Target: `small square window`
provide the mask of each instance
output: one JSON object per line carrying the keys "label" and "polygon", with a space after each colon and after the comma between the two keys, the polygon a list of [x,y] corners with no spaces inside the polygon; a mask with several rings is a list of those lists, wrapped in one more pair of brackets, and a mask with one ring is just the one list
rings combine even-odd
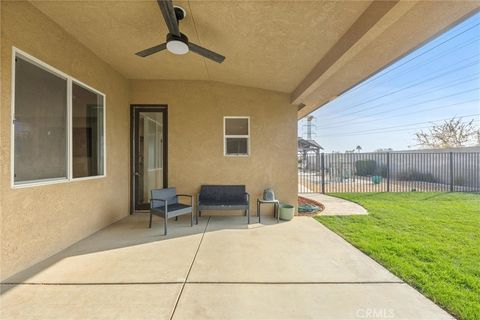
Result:
{"label": "small square window", "polygon": [[249,156],[250,132],[250,121],[249,117],[224,117],[224,156]]}

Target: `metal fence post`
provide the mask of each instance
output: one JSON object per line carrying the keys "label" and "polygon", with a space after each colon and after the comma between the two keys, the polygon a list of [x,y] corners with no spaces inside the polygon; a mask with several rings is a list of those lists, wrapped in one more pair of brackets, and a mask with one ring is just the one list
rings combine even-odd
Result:
{"label": "metal fence post", "polygon": [[390,192],[390,152],[387,152],[387,159],[386,164],[387,168],[386,173],[387,177],[387,192]]}
{"label": "metal fence post", "polygon": [[450,192],[453,192],[454,190],[454,186],[453,169],[453,152],[449,152],[449,158],[450,176]]}
{"label": "metal fence post", "polygon": [[325,155],[322,151],[321,156],[321,177],[322,181],[321,182],[322,190],[322,194],[325,194],[325,160]]}

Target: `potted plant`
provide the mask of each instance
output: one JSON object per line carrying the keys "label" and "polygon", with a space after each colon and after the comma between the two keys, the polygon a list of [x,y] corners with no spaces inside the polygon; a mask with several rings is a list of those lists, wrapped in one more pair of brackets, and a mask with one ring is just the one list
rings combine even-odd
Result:
{"label": "potted plant", "polygon": [[295,206],[288,204],[280,204],[279,209],[279,216],[281,220],[285,220],[288,221],[293,219],[295,211]]}

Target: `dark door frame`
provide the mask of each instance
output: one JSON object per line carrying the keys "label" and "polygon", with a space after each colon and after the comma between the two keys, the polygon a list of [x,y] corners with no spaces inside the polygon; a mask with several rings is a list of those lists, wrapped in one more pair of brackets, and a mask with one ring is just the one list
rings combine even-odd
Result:
{"label": "dark door frame", "polygon": [[130,104],[130,148],[131,152],[130,167],[130,214],[135,213],[135,203],[136,199],[135,196],[136,188],[135,190],[136,174],[136,155],[138,152],[138,146],[136,143],[136,132],[138,125],[139,118],[137,115],[141,112],[163,112],[163,183],[164,187],[168,187],[168,105],[164,104]]}

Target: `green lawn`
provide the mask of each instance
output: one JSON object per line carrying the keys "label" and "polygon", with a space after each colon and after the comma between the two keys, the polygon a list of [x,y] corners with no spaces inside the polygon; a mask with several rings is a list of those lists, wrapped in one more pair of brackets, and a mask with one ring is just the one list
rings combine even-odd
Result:
{"label": "green lawn", "polygon": [[462,319],[480,319],[480,194],[458,193],[368,193],[334,194],[336,196],[356,202],[368,209],[369,216],[339,216],[335,217],[321,216],[316,219],[357,247],[455,316]]}

